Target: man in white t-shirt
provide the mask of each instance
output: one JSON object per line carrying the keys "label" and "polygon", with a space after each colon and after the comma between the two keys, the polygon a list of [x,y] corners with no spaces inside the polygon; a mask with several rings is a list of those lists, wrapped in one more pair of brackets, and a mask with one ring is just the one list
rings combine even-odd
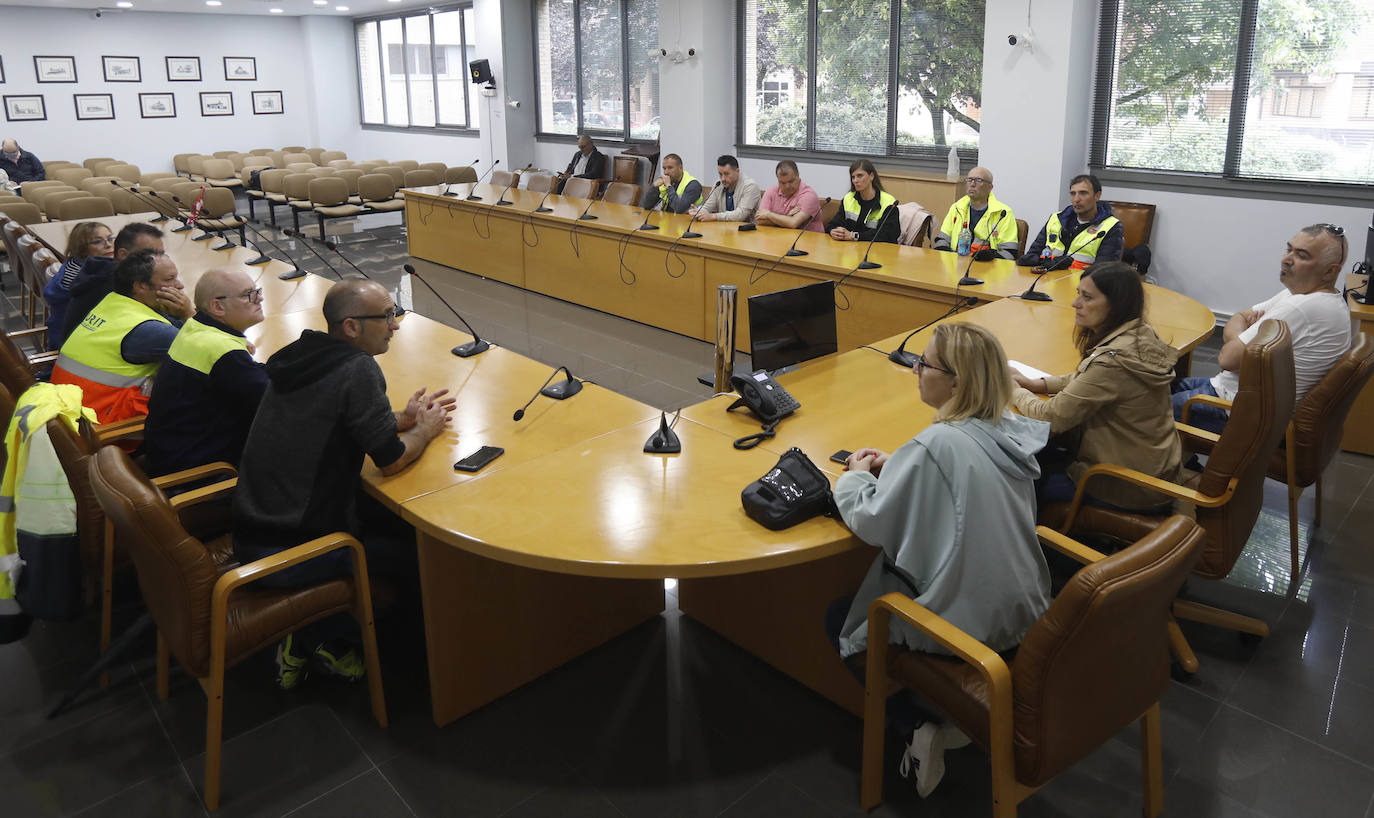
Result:
{"label": "man in white t-shirt", "polygon": [[[1285,287],[1271,298],[1233,315],[1223,331],[1224,344],[1217,357],[1222,371],[1213,378],[1185,378],[1174,381],[1172,398],[1175,417],[1181,419],[1183,405],[1190,396],[1201,394],[1233,400],[1240,386],[1236,370],[1241,363],[1245,345],[1256,335],[1258,323],[1268,318],[1286,322],[1292,337],[1296,382],[1296,399],[1300,401],[1310,388],[1316,385],[1350,347],[1351,321],[1348,306],[1337,284],[1346,257],[1347,247],[1343,229],[1333,225],[1319,224],[1305,227],[1289,241],[1280,266],[1280,281]],[[1189,413],[1189,424],[1219,433],[1224,426],[1230,413],[1217,407],[1194,404]]]}

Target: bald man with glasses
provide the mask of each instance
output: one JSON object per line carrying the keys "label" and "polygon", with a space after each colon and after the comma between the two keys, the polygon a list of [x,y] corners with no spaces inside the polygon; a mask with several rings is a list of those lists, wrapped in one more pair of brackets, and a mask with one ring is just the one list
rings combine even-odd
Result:
{"label": "bald man with glasses", "polygon": [[237,464],[268,381],[265,365],[254,360],[244,332],[263,320],[262,292],[247,273],[239,270],[211,269],[198,280],[194,295],[196,314],[184,323],[172,342],[152,390],[142,450],[148,475],[158,476],[221,460]]}
{"label": "bald man with glasses", "polygon": [[[999,258],[1015,260],[1020,250],[1017,224],[1012,208],[993,197],[993,176],[988,169],[980,166],[969,170],[966,179],[966,195],[955,202],[950,208],[934,240],[933,249],[958,252],[962,255],[973,255],[979,262]],[[969,241],[967,246],[962,246],[965,238]]]}

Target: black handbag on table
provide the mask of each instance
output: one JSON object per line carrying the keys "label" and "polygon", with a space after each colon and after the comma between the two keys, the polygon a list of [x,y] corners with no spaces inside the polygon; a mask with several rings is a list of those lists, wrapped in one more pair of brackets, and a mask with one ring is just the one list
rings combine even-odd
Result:
{"label": "black handbag on table", "polygon": [[821,514],[830,514],[835,507],[828,477],[796,446],[783,453],[776,465],[766,474],[742,490],[741,499],[746,515],[770,530],[781,530]]}

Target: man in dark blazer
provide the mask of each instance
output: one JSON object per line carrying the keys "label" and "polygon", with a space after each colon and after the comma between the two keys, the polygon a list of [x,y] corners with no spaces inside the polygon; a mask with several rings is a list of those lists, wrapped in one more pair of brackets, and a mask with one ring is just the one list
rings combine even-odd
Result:
{"label": "man in dark blazer", "polygon": [[577,150],[564,173],[559,175],[558,192],[562,191],[563,186],[568,178],[577,177],[598,180],[604,180],[606,156],[598,150],[589,136],[584,134],[579,137]]}

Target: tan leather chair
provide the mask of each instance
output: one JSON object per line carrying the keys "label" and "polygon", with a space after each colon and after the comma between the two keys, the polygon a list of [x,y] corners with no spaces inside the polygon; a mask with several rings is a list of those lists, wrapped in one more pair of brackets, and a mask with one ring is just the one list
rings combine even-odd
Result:
{"label": "tan leather chair", "polygon": [[321,242],[326,239],[325,224],[326,219],[347,218],[354,218],[367,212],[362,206],[351,203],[348,183],[345,179],[337,177],[315,178],[308,186],[309,197],[318,221]]}
{"label": "tan leather chair", "polygon": [[364,175],[364,171],[354,168],[339,168],[335,174],[337,178],[343,179],[347,186],[348,196],[348,201],[350,204],[361,205],[362,203],[359,193],[359,180]]}
{"label": "tan leather chair", "polygon": [[304,170],[313,176],[317,177],[331,176],[336,174],[338,169],[330,166],[315,166]]}
{"label": "tan leather chair", "polygon": [[234,188],[242,186],[242,182],[236,174],[231,160],[223,158],[203,160],[206,182],[210,185],[216,187]]}
{"label": "tan leather chair", "polygon": [[327,150],[321,153],[318,163],[322,165],[329,164],[336,161],[347,161],[347,156],[345,151]]}
{"label": "tan leather chair", "polygon": [[498,169],[492,172],[490,179],[490,184],[497,187],[506,188],[504,187],[518,188],[520,179],[520,173]]}
{"label": "tan leather chair", "polygon": [[205,177],[204,162],[207,158],[214,158],[204,156],[200,154],[192,154],[187,158],[188,172],[187,177],[194,181],[203,181]]}
{"label": "tan leather chair", "polygon": [[126,182],[118,177],[107,175],[96,175],[81,181],[77,188],[90,192],[103,185],[111,183],[117,183],[124,186],[128,186]]}
{"label": "tan leather chair", "polygon": [[49,178],[63,183],[73,187],[77,187],[81,181],[94,175],[89,169],[77,167],[61,168],[55,172],[48,172]]}
{"label": "tan leather chair", "polygon": [[[379,726],[387,723],[365,555],[361,545],[345,532],[330,534],[256,562],[225,571],[216,565],[206,545],[186,532],[176,511],[231,494],[236,481],[228,481],[180,494],[171,501],[146,479],[120,448],[108,446],[98,450],[89,465],[92,490],[120,540],[132,556],[145,602],[158,630],[157,687],[159,699],[167,700],[169,653],[198,681],[207,696],[206,745],[204,802],[211,812],[219,807],[224,671],[303,626],[338,613],[349,612],[358,620],[362,636],[373,715]],[[266,588],[253,584],[256,580],[322,554],[346,548],[352,553],[353,577],[290,590]]]}
{"label": "tan leather chair", "polygon": [[396,187],[390,175],[381,173],[363,174],[358,181],[360,198],[363,204],[371,212],[393,212],[403,210],[405,206],[404,200],[397,197]]}
{"label": "tan leather chair", "polygon": [[576,177],[572,177],[565,182],[562,192],[563,196],[586,199],[595,198],[600,180]]}
{"label": "tan leather chair", "polygon": [[[1196,524],[1181,515],[1165,520],[1139,542],[1107,557],[1051,530],[1038,529],[1043,541],[1086,565],[1067,584],[1008,659],[904,595],[891,592],[872,603],[869,614],[861,805],[867,811],[881,803],[885,707],[890,678],[934,705],[991,757],[993,818],[1015,817],[1018,804],[1133,723],[1140,722],[1145,816],[1155,817],[1164,810],[1159,700],[1169,681],[1167,625],[1170,607],[1199,552],[1205,536]],[[916,652],[888,644],[889,622],[894,615],[948,649],[955,657]]]}
{"label": "tan leather chair", "polygon": [[1016,219],[1018,234],[1018,241],[1020,252],[1024,253],[1028,247],[1027,243],[1029,239],[1028,234],[1029,229],[1028,224],[1025,220],[1020,219]]}
{"label": "tan leather chair", "polygon": [[144,172],[139,179],[139,184],[150,184],[159,179],[164,179],[175,178],[176,174],[164,172]]}
{"label": "tan leather chair", "polygon": [[140,181],[141,171],[138,166],[130,164],[116,164],[103,167],[102,175],[113,176],[123,181],[131,183],[135,183]]}
{"label": "tan leather chair", "polygon": [[308,173],[289,173],[283,180],[283,192],[286,199],[286,203],[292,212],[294,228],[299,231],[299,216],[302,211],[310,211],[312,207],[309,196],[309,186],[317,177]]}
{"label": "tan leather chair", "polygon": [[317,165],[322,165],[327,164],[322,159],[322,157],[325,152],[323,148],[308,148],[301,152],[310,156],[312,162]]}
{"label": "tan leather chair", "polygon": [[288,146],[282,148],[282,151],[286,153],[302,153],[307,149],[303,146]]}
{"label": "tan leather chair", "polygon": [[33,200],[40,208],[49,221],[55,221],[60,219],[55,213],[57,205],[66,199],[90,196],[91,194],[84,190],[75,190],[59,188],[49,188],[38,193]]}
{"label": "tan leather chair", "polygon": [[284,151],[269,151],[267,156],[271,160],[273,168],[284,169],[286,164]]}
{"label": "tan leather chair", "polygon": [[385,166],[385,163],[373,161],[360,161],[351,166],[357,169],[362,170],[364,174],[376,172],[378,168]]}
{"label": "tan leather chair", "polygon": [[20,195],[26,201],[41,206],[39,199],[41,195],[60,190],[74,190],[79,188],[54,180],[44,180],[25,183],[21,188]]}
{"label": "tan leather chair", "polygon": [[303,150],[295,152],[285,151],[283,159],[285,164],[288,168],[292,164],[308,164],[312,166],[317,164],[309,154]]}
{"label": "tan leather chair", "polygon": [[82,165],[88,169],[92,169],[93,173],[99,173],[95,170],[95,166],[104,163],[112,163],[117,161],[110,157],[92,157],[84,160]]}
{"label": "tan leather chair", "polygon": [[398,160],[390,164],[402,169],[404,171],[409,171],[418,170],[420,166],[418,161],[414,160]]}
{"label": "tan leather chair", "polygon": [[376,168],[374,172],[384,174],[389,176],[396,187],[398,189],[404,186],[405,178],[405,170],[398,166],[394,165],[385,165]]}
{"label": "tan leather chair", "polygon": [[[212,187],[206,189],[200,218],[197,222],[197,227],[206,232],[221,235],[227,231],[238,231],[241,245],[246,245],[245,228],[246,220],[237,214],[235,197],[230,189],[221,187]],[[211,248],[218,250],[232,248],[231,242]]]}
{"label": "tan leather chair", "polygon": [[221,158],[228,158],[236,176],[243,168],[245,163],[250,157],[244,154],[237,152],[232,152],[227,156]]}
{"label": "tan leather chair", "polygon": [[269,148],[255,148],[248,152],[249,155],[260,156],[269,156],[273,151]]}
{"label": "tan leather chair", "polygon": [[56,205],[55,214],[56,219],[62,221],[82,219],[102,218],[115,215],[115,207],[110,199],[86,192],[82,196],[61,201]]}
{"label": "tan leather chair", "polygon": [[443,180],[448,169],[446,164],[442,162],[427,162],[419,164],[418,169],[423,170],[428,170],[434,172],[440,180]]}
{"label": "tan leather chair", "polygon": [[[1294,411],[1295,379],[1290,331],[1282,321],[1265,320],[1245,349],[1239,370],[1239,389],[1231,408],[1231,416],[1220,436],[1181,423],[1178,428],[1185,448],[1210,447],[1211,453],[1204,470],[1191,485],[1180,485],[1113,464],[1097,464],[1081,478],[1072,504],[1053,504],[1041,509],[1039,521],[1067,533],[1095,533],[1124,543],[1139,540],[1160,523],[1162,516],[1083,505],[1084,488],[1091,479],[1118,479],[1147,487],[1180,502],[1195,505],[1197,521],[1208,534],[1195,574],[1208,580],[1227,577],[1246,545],[1263,504],[1263,487],[1268,469]],[[1181,599],[1174,605],[1174,616],[1265,637],[1269,627],[1261,620]],[[1170,632],[1175,656],[1184,672],[1196,672],[1198,661],[1175,623]]]}
{"label": "tan leather chair", "polygon": [[215,151],[210,155],[214,158],[229,158],[237,153],[231,150],[224,150],[222,151]]}
{"label": "tan leather chair", "polygon": [[435,186],[440,184],[441,176],[432,170],[418,169],[406,171],[404,177],[404,187],[413,188],[429,186]]}
{"label": "tan leather chair", "polygon": [[526,176],[526,189],[532,192],[547,193],[553,188],[553,175],[545,173],[531,173]]}
{"label": "tan leather chair", "polygon": [[82,167],[81,165],[63,160],[54,160],[50,161],[44,161],[43,164],[46,175],[51,176],[55,171],[69,168]]}
{"label": "tan leather chair", "polygon": [[1104,200],[1103,204],[1109,205],[1112,209],[1112,213],[1123,225],[1125,248],[1132,248],[1143,243],[1148,244],[1151,237],[1156,210],[1156,205],[1130,202],[1124,202]]}
{"label": "tan leather chair", "polygon": [[332,159],[327,164],[327,166],[337,169],[351,169],[355,167],[355,163],[351,160],[345,159]]}
{"label": "tan leather chair", "polygon": [[639,185],[616,181],[607,186],[602,200],[609,203],[634,206],[641,200],[641,189]]}
{"label": "tan leather chair", "polygon": [[[267,205],[271,224],[276,225],[275,209],[276,205],[285,205],[287,201],[284,190],[284,179],[291,173],[283,168],[274,168],[260,172],[259,178],[261,189],[261,201]],[[250,199],[250,216],[252,204],[253,199]],[[254,194],[250,190],[250,196]]]}
{"label": "tan leather chair", "polygon": [[447,169],[444,175],[444,181],[449,184],[476,183],[478,176],[476,169],[470,166],[462,167],[451,167]]}
{"label": "tan leather chair", "polygon": [[20,225],[26,225],[39,223],[43,221],[41,212],[37,206],[18,197],[7,197],[0,200],[0,213],[4,213]]}
{"label": "tan leather chair", "polygon": [[307,162],[291,162],[286,164],[286,169],[293,173],[304,173],[316,167],[313,163]]}
{"label": "tan leather chair", "polygon": [[189,175],[189,157],[193,154],[187,153],[173,154],[173,162],[174,170],[177,175]]}

